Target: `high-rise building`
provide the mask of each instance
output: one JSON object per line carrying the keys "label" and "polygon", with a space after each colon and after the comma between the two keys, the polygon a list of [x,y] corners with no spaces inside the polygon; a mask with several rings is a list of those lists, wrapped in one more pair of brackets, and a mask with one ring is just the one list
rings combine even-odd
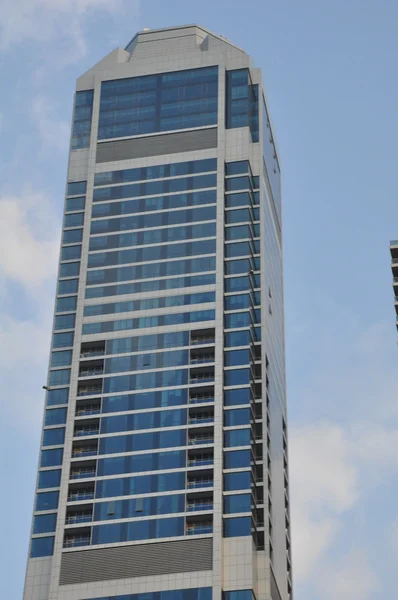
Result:
{"label": "high-rise building", "polygon": [[393,282],[394,300],[396,315],[396,326],[398,329],[398,240],[391,240],[390,243],[391,265],[392,272],[393,278]]}
{"label": "high-rise building", "polygon": [[124,50],[116,49],[78,79],[76,87],[56,301],[35,503],[24,600],[287,600],[292,598],[285,381],[280,170],[260,73],[246,53],[226,39],[196,25],[139,32]]}

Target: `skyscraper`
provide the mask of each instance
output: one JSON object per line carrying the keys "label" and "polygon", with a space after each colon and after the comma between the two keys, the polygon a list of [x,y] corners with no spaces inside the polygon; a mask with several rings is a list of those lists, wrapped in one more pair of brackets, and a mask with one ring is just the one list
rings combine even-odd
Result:
{"label": "skyscraper", "polygon": [[138,33],[123,51],[117,48],[77,80],[53,332],[35,503],[24,600],[287,600],[292,598],[285,386],[280,170],[260,73],[246,53],[226,39],[196,25]]}

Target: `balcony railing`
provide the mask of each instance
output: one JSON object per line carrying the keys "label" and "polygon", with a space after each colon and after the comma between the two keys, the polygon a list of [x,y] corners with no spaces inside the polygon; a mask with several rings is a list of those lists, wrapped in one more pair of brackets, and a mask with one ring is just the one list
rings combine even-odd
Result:
{"label": "balcony railing", "polygon": [[90,536],[86,536],[88,537],[74,538],[66,538],[63,545],[64,548],[68,548],[73,547],[90,545]]}
{"label": "balcony railing", "polygon": [[214,382],[214,374],[205,374],[202,376],[191,376],[189,382],[191,384],[198,384],[205,383]]}
{"label": "balcony railing", "polygon": [[88,492],[84,492],[78,493],[80,492],[73,493],[68,495],[68,501],[73,501],[90,500],[94,498],[94,491],[86,491]]}
{"label": "balcony railing", "polygon": [[82,388],[78,389],[78,393],[76,394],[80,397],[81,396],[96,395],[100,395],[102,392],[102,387],[88,387],[86,388]]}
{"label": "balcony railing", "polygon": [[213,529],[212,525],[201,525],[203,526],[188,527],[186,530],[186,534],[189,535],[203,534],[212,533]]}
{"label": "balcony railing", "polygon": [[190,459],[188,462],[188,466],[192,467],[201,466],[210,466],[214,464],[214,460],[211,456],[211,458],[200,458]]}
{"label": "balcony railing", "polygon": [[79,377],[87,377],[91,376],[102,375],[104,371],[103,372],[103,368],[99,368],[95,369],[96,368],[92,368],[90,369],[81,369],[79,372]]}
{"label": "balcony railing", "polygon": [[213,423],[214,421],[214,415],[210,415],[208,416],[202,416],[190,417],[188,421],[189,424],[194,424]]}
{"label": "balcony railing", "polygon": [[92,516],[91,512],[86,514],[76,515],[71,515],[66,518],[66,524],[75,524],[80,523],[91,522],[92,520]]}
{"label": "balcony railing", "polygon": [[84,456],[93,456],[97,455],[97,448],[84,448],[82,449],[77,449],[72,451],[72,458],[74,458]]}
{"label": "balcony railing", "polygon": [[74,432],[74,436],[76,437],[89,436],[94,435],[98,435],[99,433],[99,428],[89,428],[85,429],[76,429]]}
{"label": "balcony railing", "polygon": [[214,355],[206,355],[208,356],[192,357],[191,356],[190,363],[191,364],[198,364],[205,363],[214,362],[215,358]]}
{"label": "balcony railing", "polygon": [[188,504],[187,509],[189,512],[198,511],[202,511],[213,510],[213,503],[192,503]]}
{"label": "balcony railing", "polygon": [[197,395],[195,396],[190,398],[189,400],[189,404],[206,403],[210,403],[214,402],[214,396],[212,395]]}
{"label": "balcony railing", "polygon": [[105,352],[104,348],[97,347],[99,348],[95,348],[88,350],[82,351],[80,354],[80,358],[85,358],[97,356],[103,356]]}
{"label": "balcony railing", "polygon": [[214,344],[215,342],[215,338],[213,337],[208,337],[205,336],[201,337],[195,338],[191,340],[191,345],[197,345]]}
{"label": "balcony railing", "polygon": [[85,471],[81,471],[71,472],[70,479],[81,479],[95,477],[96,472],[94,471],[96,470],[89,470]]}
{"label": "balcony railing", "polygon": [[76,416],[84,416],[95,415],[100,414],[100,407],[98,406],[94,406],[94,405],[91,407],[87,407],[79,409],[76,410]]}
{"label": "balcony railing", "polygon": [[188,444],[191,445],[209,444],[213,444],[214,443],[214,439],[212,435],[211,437],[194,437],[189,439]]}
{"label": "balcony railing", "polygon": [[211,479],[197,479],[199,480],[194,480],[188,481],[188,488],[191,489],[201,488],[208,487],[212,487],[213,485],[213,480]]}

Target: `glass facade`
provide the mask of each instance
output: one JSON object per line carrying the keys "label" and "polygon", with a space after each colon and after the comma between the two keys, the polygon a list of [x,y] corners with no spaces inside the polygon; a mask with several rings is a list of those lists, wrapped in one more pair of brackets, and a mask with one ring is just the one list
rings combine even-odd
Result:
{"label": "glass facade", "polygon": [[[256,585],[238,582],[222,553],[234,552],[255,574],[256,552],[281,587],[282,560],[286,560],[287,577],[280,600],[289,600],[290,550],[286,417],[285,412],[280,177],[269,117],[261,89],[259,72],[227,41],[180,35],[177,27],[174,44],[186,49],[154,73],[122,63],[127,55],[119,51],[115,70],[111,53],[105,67],[82,79],[76,94],[55,306],[29,559],[30,577],[39,561],[54,558],[54,565],[42,570],[50,573],[43,596],[69,598],[68,586],[80,583],[83,596],[96,600],[254,600]],[[250,152],[234,143],[239,128],[248,128]],[[211,570],[216,563],[224,569],[223,590]],[[133,578],[146,576],[145,589],[136,586]],[[167,590],[160,590],[162,577],[169,577]],[[120,578],[130,581],[122,591],[118,587]],[[227,51],[217,61],[218,45]],[[190,53],[197,55],[191,69]]]}

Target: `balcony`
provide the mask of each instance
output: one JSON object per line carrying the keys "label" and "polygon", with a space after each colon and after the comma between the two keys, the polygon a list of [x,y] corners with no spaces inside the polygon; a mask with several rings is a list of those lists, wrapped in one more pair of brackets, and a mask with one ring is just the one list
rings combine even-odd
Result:
{"label": "balcony", "polygon": [[65,548],[69,548],[81,546],[85,546],[90,545],[90,535],[85,535],[83,536],[69,536],[65,537],[64,543],[63,546]]}
{"label": "balcony", "polygon": [[209,363],[214,362],[215,356],[214,358],[214,354],[207,354],[209,355],[195,356],[190,358],[190,363],[191,365],[196,364]]}
{"label": "balcony", "polygon": [[214,460],[213,456],[201,456],[203,457],[198,456],[198,457],[189,458],[188,461],[188,467],[210,466],[214,465]]}
{"label": "balcony", "polygon": [[188,420],[188,424],[193,425],[197,424],[201,424],[214,423],[214,415],[209,413],[210,414],[200,414],[192,416],[190,416]]}
{"label": "balcony", "polygon": [[202,488],[213,487],[213,479],[206,477],[202,478],[193,479],[188,481],[188,489],[197,489]]}
{"label": "balcony", "polygon": [[98,347],[96,348],[95,348],[84,350],[80,353],[80,358],[84,359],[85,358],[89,358],[94,357],[103,356],[105,352],[105,348],[103,347]]}
{"label": "balcony", "polygon": [[80,396],[97,395],[101,395],[102,391],[102,383],[101,385],[93,386],[89,386],[81,387],[78,389],[77,396],[82,397]]}
{"label": "balcony", "polygon": [[88,488],[86,489],[78,490],[69,492],[68,498],[68,502],[74,502],[79,501],[90,500],[94,498],[94,489],[90,489]]}
{"label": "balcony", "polygon": [[70,475],[70,479],[82,479],[95,477],[96,473],[95,468],[91,469],[86,468],[88,469],[80,469],[72,470]]}
{"label": "balcony", "polygon": [[74,433],[74,437],[79,437],[97,435],[99,434],[99,427],[80,427],[75,429]]}
{"label": "balcony", "polygon": [[84,447],[74,448],[72,451],[72,458],[83,457],[92,456],[96,456],[97,454],[97,446],[88,446]]}
{"label": "balcony", "polygon": [[208,372],[204,373],[196,373],[191,375],[190,378],[189,382],[191,385],[207,383],[213,383],[214,381],[214,372]]}
{"label": "balcony", "polygon": [[214,401],[214,393],[212,392],[207,392],[209,393],[196,394],[192,394],[189,399],[189,404],[209,403],[213,403]]}
{"label": "balcony", "polygon": [[212,533],[213,529],[212,522],[207,522],[205,523],[200,523],[192,525],[188,525],[186,529],[186,535],[192,535],[205,534]]}
{"label": "balcony", "polygon": [[65,523],[68,525],[91,522],[92,520],[92,514],[91,510],[86,512],[81,512],[71,513],[67,515]]}
{"label": "balcony", "polygon": [[103,367],[98,367],[94,368],[81,368],[79,372],[79,377],[84,377],[99,376],[103,374]]}
{"label": "balcony", "polygon": [[215,444],[214,443],[214,436],[212,435],[210,436],[201,435],[197,436],[193,436],[189,438],[188,443],[190,445]]}
{"label": "balcony", "polygon": [[100,414],[101,410],[101,408],[99,404],[91,405],[84,406],[80,408],[76,408],[76,412],[75,415],[79,417],[82,416],[87,416],[96,415]]}
{"label": "balcony", "polygon": [[205,502],[207,501],[189,502],[187,505],[187,510],[188,512],[201,511],[212,511],[214,506],[212,501],[208,500],[210,501]]}

